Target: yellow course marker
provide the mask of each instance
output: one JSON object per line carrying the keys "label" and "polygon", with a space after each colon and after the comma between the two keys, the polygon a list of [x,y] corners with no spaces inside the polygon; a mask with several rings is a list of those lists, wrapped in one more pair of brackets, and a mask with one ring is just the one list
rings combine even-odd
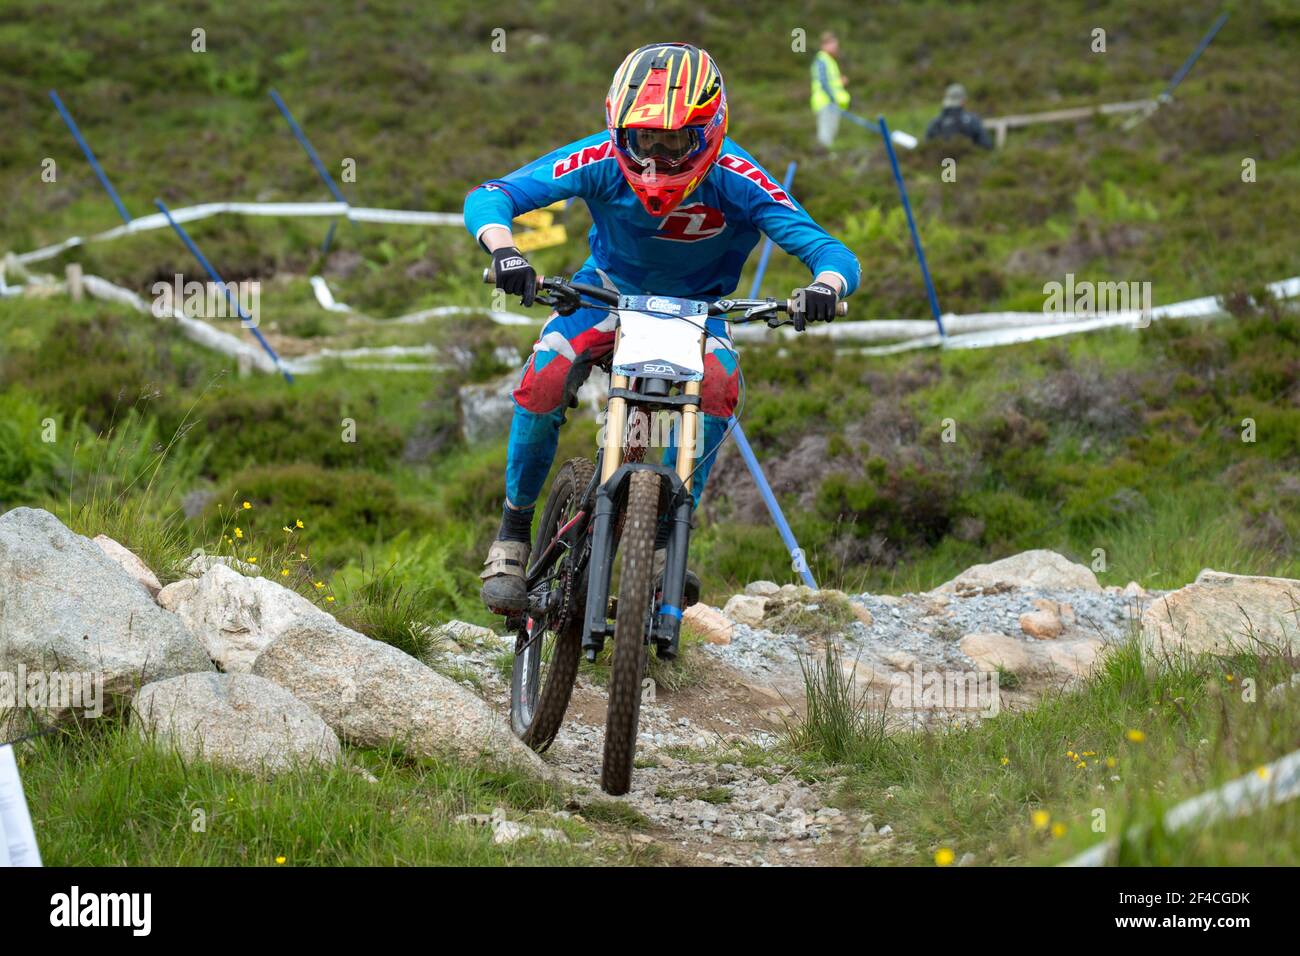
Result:
{"label": "yellow course marker", "polygon": [[544,228],[529,230],[515,235],[516,247],[522,252],[551,247],[564,243],[567,239],[567,233],[564,225],[555,225]]}

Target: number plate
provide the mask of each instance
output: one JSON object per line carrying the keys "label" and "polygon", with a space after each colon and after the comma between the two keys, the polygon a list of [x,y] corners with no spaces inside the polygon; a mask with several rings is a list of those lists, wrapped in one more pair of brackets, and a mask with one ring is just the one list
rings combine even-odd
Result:
{"label": "number plate", "polygon": [[703,379],[703,327],[707,319],[708,303],[662,296],[622,296],[619,305],[621,337],[613,361],[613,373],[633,377],[652,377],[680,381],[697,381]]}

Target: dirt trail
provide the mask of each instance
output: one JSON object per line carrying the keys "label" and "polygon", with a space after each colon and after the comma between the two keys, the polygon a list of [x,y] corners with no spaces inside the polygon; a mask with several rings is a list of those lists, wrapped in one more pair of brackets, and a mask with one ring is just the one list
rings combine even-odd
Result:
{"label": "dirt trail", "polygon": [[[643,702],[632,792],[623,797],[608,797],[599,788],[607,697],[603,686],[584,673],[579,679],[562,729],[544,759],[569,775],[582,791],[576,801],[580,809],[605,800],[623,804],[644,822],[632,835],[633,842],[658,846],[663,862],[697,865],[823,865],[861,861],[864,828],[869,841],[889,839],[875,836],[867,818],[834,806],[839,780],[803,780],[774,753],[784,714],[801,703],[727,665],[697,645],[690,652],[699,655],[690,686],[672,690],[657,687]],[[500,647],[473,650],[450,656],[456,667],[474,673],[479,691],[505,715],[508,711],[508,685],[492,661],[501,652]]]}

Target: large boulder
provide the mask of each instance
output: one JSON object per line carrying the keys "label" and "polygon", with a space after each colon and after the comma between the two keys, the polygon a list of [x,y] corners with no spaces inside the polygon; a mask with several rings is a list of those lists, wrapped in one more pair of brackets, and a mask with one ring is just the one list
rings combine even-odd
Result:
{"label": "large boulder", "polygon": [[697,603],[683,610],[683,623],[688,625],[698,633],[707,643],[724,645],[731,643],[736,624],[718,609],[701,603]]}
{"label": "large boulder", "polygon": [[306,620],[295,624],[262,651],[252,667],[253,674],[274,681],[314,709],[346,742],[375,747],[397,742],[416,753],[426,755],[452,754],[472,760],[487,756],[546,772],[538,757],[512,734],[503,720],[470,691],[394,647],[370,639],[327,617],[326,621]]}
{"label": "large boulder", "polygon": [[303,621],[332,622],[333,618],[296,592],[266,578],[245,576],[222,563],[215,563],[198,579],[183,579],[167,586],[158,595],[158,603],[179,616],[202,643],[211,659],[225,672],[248,672],[261,651],[292,626]]}
{"label": "large boulder", "polygon": [[1068,680],[1090,674],[1106,648],[1101,640],[1091,637],[1046,641],[1028,640],[996,632],[975,632],[963,636],[959,642],[959,649],[983,671],[1004,670],[1021,678],[1063,678]]}
{"label": "large boulder", "polygon": [[1300,650],[1300,580],[1274,577],[1238,575],[1206,569],[1199,574],[1195,582],[1152,601],[1142,615],[1141,626],[1144,646],[1155,654],[1188,652],[1230,653],[1241,650],[1259,650],[1261,645],[1295,653]]}
{"label": "large boulder", "polygon": [[519,383],[519,373],[512,371],[490,382],[470,384],[460,387],[458,394],[461,416],[461,433],[466,442],[475,443],[504,436],[508,432],[514,411],[512,393]]}
{"label": "large boulder", "polygon": [[208,672],[181,675],[143,687],[132,702],[132,714],[143,731],[160,744],[175,749],[184,755],[255,773],[274,773],[308,765],[336,763],[342,754],[338,737],[318,714],[274,682],[249,674],[220,674]]}
{"label": "large boulder", "polygon": [[162,586],[154,572],[134,553],[110,537],[101,534],[92,539],[99,548],[142,586],[149,594],[151,598],[158,594]]}
{"label": "large boulder", "polygon": [[79,712],[110,711],[148,682],[213,668],[202,646],[179,619],[158,606],[143,586],[90,540],[67,529],[51,512],[19,507],[0,516],[0,672],[15,673],[21,666],[29,684],[36,673],[67,686],[71,678],[89,677],[101,702],[92,708],[84,697],[77,703],[50,693],[42,706],[32,706],[38,718],[58,720]]}
{"label": "large boulder", "polygon": [[1023,552],[988,564],[974,565],[953,579],[934,589],[933,593],[962,593],[1005,590],[1012,588],[1025,588],[1047,590],[1082,590],[1098,593],[1102,590],[1096,576],[1088,567],[1073,562],[1056,552],[1040,549]]}
{"label": "large boulder", "polygon": [[722,611],[723,615],[733,621],[755,627],[761,625],[770,598],[764,596],[744,594],[738,594],[731,597],[726,603]]}

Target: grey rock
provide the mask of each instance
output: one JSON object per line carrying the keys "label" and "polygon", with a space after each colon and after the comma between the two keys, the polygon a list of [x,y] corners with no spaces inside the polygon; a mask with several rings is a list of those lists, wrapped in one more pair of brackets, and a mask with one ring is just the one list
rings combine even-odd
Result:
{"label": "grey rock", "polygon": [[465,759],[494,758],[547,774],[548,770],[534,752],[513,736],[505,722],[469,690],[394,647],[370,639],[328,619],[300,622],[287,629],[258,655],[251,672],[274,681],[313,708],[347,742],[376,747],[397,742],[424,756],[453,754]]}
{"label": "grey rock", "polygon": [[97,535],[93,541],[99,548],[142,586],[149,594],[151,598],[156,597],[162,586],[154,572],[135,554],[113,539],[103,535]]}
{"label": "grey rock", "polygon": [[258,653],[292,625],[305,620],[324,625],[334,619],[297,593],[269,579],[244,576],[223,563],[213,563],[202,577],[183,579],[165,587],[156,598],[160,605],[178,615],[203,644],[210,658],[225,672],[249,672]]}
{"label": "grey rock", "polygon": [[987,564],[976,564],[931,592],[943,594],[1021,587],[1026,588],[1076,590],[1100,593],[1101,588],[1094,573],[1087,567],[1073,562],[1058,553],[1048,550],[1038,549],[1024,552]]}
{"label": "grey rock", "polygon": [[461,413],[461,428],[462,436],[466,442],[475,443],[505,436],[510,426],[514,409],[512,394],[519,382],[519,372],[513,371],[489,382],[471,384],[460,387],[458,394]]}
{"label": "grey rock", "polygon": [[[90,675],[100,683],[104,711],[111,711],[147,683],[187,673],[214,669],[202,646],[179,619],[156,605],[142,585],[90,540],[70,531],[52,514],[40,509],[18,508],[0,516],[0,671],[13,671],[20,664],[29,672]],[[38,717],[58,721],[83,709],[48,700],[49,706],[35,708]]]}
{"label": "grey rock", "polygon": [[162,745],[172,747],[189,758],[205,759],[221,765],[256,773],[275,773],[312,764],[330,764],[339,761],[341,750],[337,736],[311,708],[271,681],[249,674],[220,674],[205,672],[178,676],[144,686],[132,703],[132,714],[141,729]]}

